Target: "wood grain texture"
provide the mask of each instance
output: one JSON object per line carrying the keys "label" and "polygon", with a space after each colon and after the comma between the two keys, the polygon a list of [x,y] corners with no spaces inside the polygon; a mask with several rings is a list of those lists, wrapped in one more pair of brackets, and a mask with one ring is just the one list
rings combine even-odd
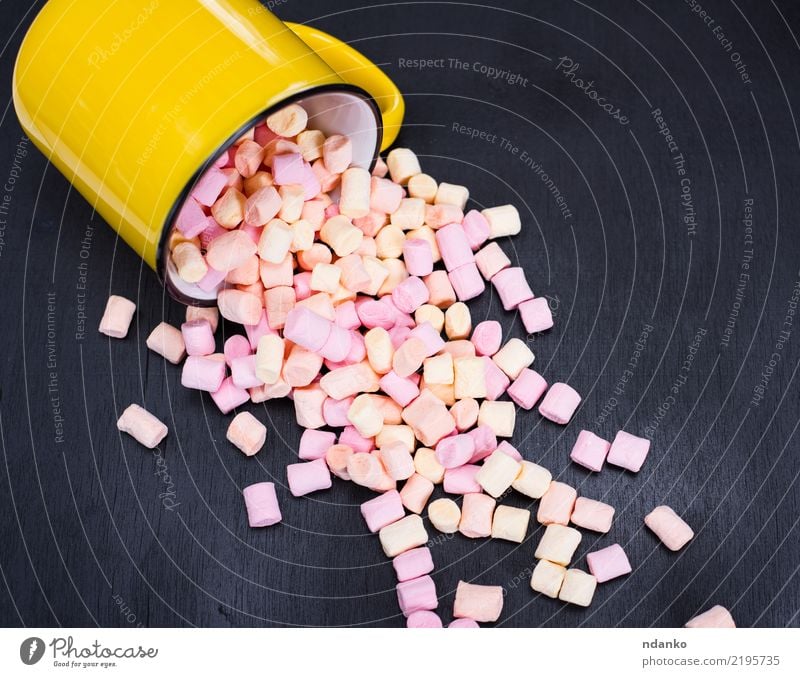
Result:
{"label": "wood grain texture", "polygon": [[[514,202],[523,216],[523,233],[502,245],[526,271],[536,294],[551,299],[557,325],[534,340],[490,292],[470,304],[474,320],[501,318],[506,335],[528,339],[546,379],[571,383],[585,398],[575,418],[565,429],[521,411],[512,443],[587,496],[609,502],[618,509],[611,533],[600,538],[586,531],[577,556],[617,541],[635,566],[632,575],[600,586],[590,609],[572,608],[534,594],[528,587],[538,528],[521,544],[431,535],[442,617],[449,621],[458,579],[505,586],[502,626],[678,626],[711,604],[727,605],[741,626],[799,626],[798,564],[798,351],[800,320],[795,314],[799,278],[796,171],[800,146],[794,114],[800,109],[797,39],[800,15],[791,2],[707,3],[707,11],[733,45],[730,53],[687,3],[588,1],[551,3],[510,0],[494,8],[426,1],[378,7],[350,0],[334,3],[312,0],[279,4],[275,11],[284,19],[311,23],[350,42],[384,67],[406,94],[407,117],[397,144],[417,150],[425,171],[439,179],[470,186],[473,207]],[[0,625],[217,626],[325,625],[400,626],[392,568],[357,510],[370,493],[348,483],[298,501],[285,488],[285,465],[293,461],[299,437],[290,402],[249,407],[270,428],[267,448],[247,459],[224,440],[227,421],[208,398],[179,388],[179,370],[146,350],[143,339],[160,320],[180,324],[184,309],[164,295],[155,278],[22,135],[5,89],[0,168],[7,199],[0,252],[3,365],[0,429]],[[577,431],[586,428],[610,439],[622,427],[653,439],[651,454],[638,476],[608,468],[594,476],[567,461]],[[163,418],[171,430],[157,457],[114,429],[119,411],[135,400]],[[662,502],[682,513],[698,535],[682,552],[670,553],[643,527],[642,516]],[[240,488],[263,479],[277,482],[284,521],[272,529],[247,528]],[[139,309],[128,339],[110,340],[95,331],[109,292],[135,299]],[[9,84],[15,51],[33,13],[18,3],[5,9],[0,81]],[[574,78],[620,109],[628,125],[608,115]],[[752,245],[745,240],[745,201],[752,200]],[[657,108],[679,151],[659,133]],[[750,82],[742,81],[731,53],[739,53]],[[57,442],[54,406],[63,420],[63,442]],[[502,502],[525,508],[529,503],[515,493]],[[86,336],[75,337],[85,301]],[[443,59],[421,71],[408,61]],[[689,195],[695,225],[685,223]],[[77,286],[85,262],[86,294]],[[239,329],[225,325],[220,340]],[[165,493],[178,505],[165,508]]]}

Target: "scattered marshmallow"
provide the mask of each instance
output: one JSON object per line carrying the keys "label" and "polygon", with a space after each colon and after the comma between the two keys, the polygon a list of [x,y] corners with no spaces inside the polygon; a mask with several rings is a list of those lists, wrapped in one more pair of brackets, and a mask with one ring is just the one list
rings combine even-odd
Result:
{"label": "scattered marshmallow", "polygon": [[736,628],[736,624],[730,613],[726,608],[719,605],[715,605],[706,611],[694,617],[685,624],[685,628]]}
{"label": "scattered marshmallow", "polygon": [[586,559],[589,570],[599,584],[627,574],[631,572],[632,568],[624,551],[619,544],[614,544],[600,550],[587,554]]}
{"label": "scattered marshmallow", "polygon": [[123,297],[115,295],[111,295],[108,299],[104,313],[99,326],[99,332],[113,338],[124,338],[127,334],[134,314],[137,306],[131,301]]}
{"label": "scattered marshmallow", "polygon": [[610,464],[630,470],[632,472],[638,472],[641,468],[646,458],[650,448],[650,441],[646,439],[635,436],[624,431],[619,431],[611,445],[606,459]]}
{"label": "scattered marshmallow", "polygon": [[644,518],[645,523],[670,551],[678,551],[688,543],[693,537],[694,533],[690,526],[668,506],[663,505],[657,507]]}
{"label": "scattered marshmallow", "polygon": [[562,586],[567,571],[565,567],[544,559],[540,559],[535,567],[531,578],[530,585],[533,590],[553,599],[557,598]]}
{"label": "scattered marshmallow", "polygon": [[580,543],[582,537],[580,532],[573,528],[554,523],[547,526],[534,555],[535,559],[544,559],[566,567],[571,561],[575,551]]}
{"label": "scattered marshmallow", "polygon": [[249,526],[256,528],[271,526],[281,521],[282,517],[275,490],[275,485],[270,482],[262,482],[245,487],[243,491]]}
{"label": "scattered marshmallow", "polygon": [[597,584],[597,580],[592,575],[577,569],[567,569],[559,594],[559,600],[587,608],[591,604]]}
{"label": "scattered marshmallow", "polygon": [[142,445],[150,449],[155,448],[168,434],[168,427],[152,414],[136,404],[130,404],[123,412],[117,422],[117,429],[134,437]]}
{"label": "scattered marshmallow", "polygon": [[265,443],[268,429],[249,412],[241,412],[234,417],[229,426],[227,432],[227,439],[239,449],[247,456],[253,456],[262,448]]}
{"label": "scattered marshmallow", "polygon": [[493,622],[499,619],[503,606],[503,587],[497,586],[478,585],[459,581],[456,592],[453,615],[457,618],[468,618],[478,622]]}

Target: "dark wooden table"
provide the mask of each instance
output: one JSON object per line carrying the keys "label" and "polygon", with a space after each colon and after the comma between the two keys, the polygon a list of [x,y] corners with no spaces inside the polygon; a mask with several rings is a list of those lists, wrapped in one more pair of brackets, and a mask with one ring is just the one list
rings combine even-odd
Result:
{"label": "dark wooden table", "polygon": [[[521,411],[513,442],[527,458],[541,462],[584,495],[613,503],[618,512],[610,535],[585,534],[578,555],[619,541],[635,566],[631,576],[600,586],[589,610],[568,607],[532,593],[528,582],[541,529],[531,529],[524,544],[431,535],[441,613],[448,622],[458,579],[505,586],[507,596],[500,624],[508,626],[678,626],[707,606],[723,603],[743,626],[798,626],[800,605],[798,569],[798,358],[800,354],[798,193],[800,85],[800,8],[788,0],[724,2],[684,2],[505,2],[494,8],[458,3],[286,2],[273,5],[280,18],[311,23],[352,43],[383,67],[407,95],[407,120],[398,142],[417,151],[426,171],[439,179],[468,185],[475,207],[514,202],[523,216],[523,233],[502,245],[527,271],[535,292],[551,299],[557,326],[529,343],[547,380],[569,381],[585,400],[566,429]],[[0,621],[3,625],[202,626],[333,625],[400,626],[392,568],[358,514],[368,491],[337,481],[333,489],[298,501],[282,485],[300,435],[288,401],[251,408],[270,427],[267,448],[248,460],[225,440],[227,420],[206,396],[179,387],[179,370],[147,351],[143,340],[159,320],[180,324],[184,308],[166,297],[155,278],[21,133],[10,99],[10,76],[21,36],[36,10],[17,3],[4,8],[0,81],[4,88],[0,166],[3,377],[0,407]],[[610,468],[593,476],[568,461],[571,446],[582,427],[609,438],[622,428],[652,438],[652,453],[638,476]],[[167,422],[171,433],[156,456],[115,430],[117,414],[131,402],[141,402]],[[285,520],[275,528],[249,530],[239,490],[250,482],[275,480]],[[668,552],[643,525],[642,516],[662,502],[684,514],[697,536],[681,553]],[[110,340],[95,331],[109,292],[136,300],[136,321],[127,340]],[[525,338],[520,321],[488,293],[470,305],[474,320],[501,318],[508,335]],[[507,503],[529,505],[516,494]]]}

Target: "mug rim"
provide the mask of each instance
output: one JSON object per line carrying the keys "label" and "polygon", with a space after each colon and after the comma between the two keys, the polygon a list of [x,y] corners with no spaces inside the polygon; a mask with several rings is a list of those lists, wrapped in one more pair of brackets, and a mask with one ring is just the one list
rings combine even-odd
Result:
{"label": "mug rim", "polygon": [[167,261],[165,257],[166,244],[172,230],[172,226],[179,210],[190,195],[195,184],[226,150],[239,138],[259,121],[280,109],[297,101],[319,93],[332,92],[350,92],[361,96],[373,111],[376,123],[376,144],[368,170],[372,171],[379,155],[383,137],[383,127],[380,109],[374,98],[363,88],[347,83],[332,83],[314,86],[286,97],[279,102],[266,108],[243,124],[220,145],[214,151],[200,166],[189,179],[172,205],[162,226],[156,253],[156,274],[160,282],[172,298],[188,306],[203,307],[213,307],[216,303],[216,299],[203,300],[189,297],[175,287],[166,273]]}

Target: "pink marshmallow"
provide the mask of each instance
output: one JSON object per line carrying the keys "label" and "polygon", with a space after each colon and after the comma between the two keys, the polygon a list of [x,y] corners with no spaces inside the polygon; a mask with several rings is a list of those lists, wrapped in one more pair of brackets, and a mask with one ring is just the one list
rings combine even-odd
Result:
{"label": "pink marshmallow", "polygon": [[583,429],[579,434],[570,455],[572,461],[586,468],[595,472],[599,472],[602,468],[608,454],[610,447],[610,443],[591,432]]}
{"label": "pink marshmallow", "polygon": [[435,585],[433,580],[430,576],[426,575],[418,578],[398,583],[396,587],[399,605],[402,613],[407,617],[415,611],[424,610],[431,610],[438,607],[438,602]]}
{"label": "pink marshmallow", "polygon": [[424,322],[411,329],[410,336],[421,339],[427,348],[427,357],[431,357],[440,351],[446,345],[439,332],[428,322]]}
{"label": "pink marshmallow", "polygon": [[409,276],[394,288],[391,297],[394,304],[400,311],[407,313],[412,313],[420,306],[428,302],[429,298],[429,293],[428,289],[424,283],[419,277]]}
{"label": "pink marshmallow", "polygon": [[389,180],[372,176],[371,180],[370,193],[370,209],[385,214],[391,214],[397,210],[405,194],[403,187]]}
{"label": "pink marshmallow", "polygon": [[231,364],[231,377],[233,382],[237,387],[246,389],[259,387],[264,385],[263,381],[256,376],[256,355],[248,355],[243,357],[235,358]]}
{"label": "pink marshmallow", "polygon": [[510,267],[497,272],[491,279],[492,284],[495,288],[505,310],[509,311],[517,308],[520,303],[533,299],[534,296],[527,282],[523,269],[519,267]]}
{"label": "pink marshmallow", "polygon": [[287,466],[287,479],[290,491],[294,497],[299,497],[320,490],[330,488],[332,485],[331,475],[327,465],[323,457],[315,460],[307,462],[291,464]]}
{"label": "pink marshmallow", "polygon": [[209,266],[206,274],[196,284],[201,290],[209,292],[218,288],[221,283],[225,280],[227,273],[223,271],[218,271],[210,267]]}
{"label": "pink marshmallow", "polygon": [[645,523],[670,551],[678,551],[693,538],[694,533],[690,526],[668,506],[662,505],[657,507],[644,518]]}
{"label": "pink marshmallow", "polygon": [[272,164],[274,183],[279,186],[293,184],[303,184],[305,176],[303,156],[298,153],[288,153],[273,156]]}
{"label": "pink marshmallow", "polygon": [[255,351],[258,347],[258,343],[261,337],[267,335],[273,335],[277,332],[270,326],[268,316],[266,311],[263,311],[259,323],[252,325],[243,325],[251,350]]}
{"label": "pink marshmallow", "polygon": [[408,617],[406,627],[409,628],[423,628],[427,629],[442,628],[443,626],[441,619],[438,615],[431,611],[427,610],[421,610],[411,613]]}
{"label": "pink marshmallow", "polygon": [[373,438],[365,438],[359,434],[355,427],[347,425],[339,435],[339,444],[350,447],[356,453],[367,453],[373,450],[375,447]]}
{"label": "pink marshmallow", "polygon": [[330,324],[328,337],[325,343],[317,352],[325,359],[335,363],[343,361],[348,355],[351,349],[353,341],[352,340],[351,331],[334,324]]}
{"label": "pink marshmallow", "polygon": [[262,482],[247,486],[243,489],[243,493],[248,517],[249,526],[254,528],[271,526],[281,521],[282,517],[277,498],[274,484],[270,482]]}
{"label": "pink marshmallow", "polygon": [[384,303],[370,299],[360,300],[355,303],[357,313],[362,324],[365,328],[370,329],[380,327],[387,330],[392,328],[395,323],[395,313],[392,307]]}
{"label": "pink marshmallow", "polygon": [[454,619],[449,625],[448,623],[448,628],[467,629],[475,629],[480,628],[479,624],[475,621],[471,619],[466,618]]}
{"label": "pink marshmallow", "polygon": [[415,399],[419,394],[419,389],[412,380],[398,376],[394,371],[390,371],[380,379],[380,388],[403,408]]}
{"label": "pink marshmallow", "polygon": [[688,621],[685,625],[686,628],[727,628],[729,629],[736,628],[735,622],[730,612],[724,607],[720,605],[715,605],[706,611],[697,615]]}
{"label": "pink marshmallow", "polygon": [[198,235],[206,229],[209,224],[205,213],[199,203],[193,197],[189,197],[183,204],[176,218],[175,224],[176,228],[188,238],[192,238]]}
{"label": "pink marshmallow", "polygon": [[415,276],[423,277],[431,273],[433,269],[433,256],[430,245],[426,240],[412,238],[405,241],[403,245],[403,258],[407,269],[410,275]]}
{"label": "pink marshmallow", "polygon": [[181,331],[187,354],[191,356],[195,355],[206,356],[215,352],[215,344],[214,335],[208,320],[202,319],[182,323]]}
{"label": "pink marshmallow", "polygon": [[370,531],[374,534],[384,527],[397,521],[405,516],[405,511],[399,493],[395,490],[391,490],[361,504],[361,513],[365,520]]}
{"label": "pink marshmallow", "polygon": [[525,367],[507,390],[509,397],[519,406],[524,409],[529,410],[533,408],[547,389],[547,383],[543,377],[535,371]]}
{"label": "pink marshmallow", "polygon": [[470,210],[464,217],[461,224],[469,244],[473,251],[477,251],[484,242],[489,238],[490,232],[489,224],[485,217],[478,210]]}
{"label": "pink marshmallow", "polygon": [[573,388],[566,384],[562,383],[554,383],[547,392],[539,407],[539,413],[546,418],[556,423],[564,425],[568,423],[581,401],[581,397]]}
{"label": "pink marshmallow", "polygon": [[548,300],[543,297],[538,297],[520,303],[517,309],[524,325],[526,332],[533,333],[544,331],[551,328],[554,323]]}
{"label": "pink marshmallow", "polygon": [[335,433],[312,429],[306,429],[301,436],[300,442],[298,448],[298,457],[303,460],[316,460],[324,457],[328,449],[336,443],[336,437]]}
{"label": "pink marshmallow", "polygon": [[485,289],[485,284],[475,263],[468,263],[455,269],[448,273],[448,278],[457,296],[460,301],[466,301],[476,297],[483,293]]}
{"label": "pink marshmallow", "polygon": [[499,322],[492,320],[485,320],[476,325],[472,332],[471,341],[475,347],[476,355],[483,356],[492,356],[499,350],[502,340],[502,328]]}
{"label": "pink marshmallow", "polygon": [[478,493],[482,492],[482,488],[475,478],[481,466],[469,464],[454,468],[445,469],[443,484],[444,493],[459,494]]}
{"label": "pink marshmallow", "polygon": [[225,377],[226,365],[224,361],[206,356],[191,356],[186,359],[182,370],[181,383],[183,387],[213,393],[220,389]]}
{"label": "pink marshmallow", "polygon": [[468,239],[461,225],[457,223],[451,223],[436,231],[435,235],[436,241],[444,263],[446,270],[450,273],[461,267],[474,262],[474,256]]}
{"label": "pink marshmallow", "polygon": [[328,397],[323,403],[323,417],[327,426],[332,427],[342,428],[350,424],[347,417],[347,413],[355,397],[338,400]]}
{"label": "pink marshmallow", "polygon": [[493,622],[497,620],[502,612],[503,602],[503,588],[499,586],[491,586],[471,584],[459,580],[456,592],[453,615],[458,618],[469,618],[481,622]]}
{"label": "pink marshmallow", "polygon": [[434,565],[429,548],[424,546],[408,550],[392,559],[392,563],[398,579],[401,582],[420,577],[433,571]]}
{"label": "pink marshmallow", "polygon": [[220,195],[227,184],[227,175],[217,167],[213,167],[205,172],[192,189],[191,196],[199,203],[207,207],[211,207]]}
{"label": "pink marshmallow", "polygon": [[491,242],[474,254],[475,262],[481,274],[486,281],[491,280],[497,273],[511,265],[511,263],[507,256],[496,242]]}
{"label": "pink marshmallow", "polygon": [[[224,379],[221,385],[215,392],[211,393],[211,397],[222,413],[225,414],[229,413],[237,407],[242,405],[250,401],[250,394],[246,389],[240,388],[235,385],[231,377]],[[220,362],[224,366],[224,363]]]}
{"label": "pink marshmallow", "polygon": [[648,454],[650,447],[650,441],[644,438],[637,437],[624,431],[619,431],[611,445],[608,453],[607,460],[610,464],[627,469],[633,472],[638,472],[641,468]]}
{"label": "pink marshmallow", "polygon": [[469,460],[470,463],[475,463],[487,457],[498,448],[498,444],[496,436],[492,428],[487,425],[480,425],[467,433],[468,436],[472,438],[474,445],[474,452],[472,456]]}
{"label": "pink marshmallow", "polygon": [[354,302],[348,301],[337,306],[335,310],[336,316],[334,322],[339,326],[346,329],[353,330],[360,328],[361,323],[356,310]]}
{"label": "pink marshmallow", "polygon": [[284,329],[284,337],[294,343],[314,352],[318,352],[326,343],[331,333],[333,323],[305,307],[297,306],[288,313]]}
{"label": "pink marshmallow", "polygon": [[249,341],[242,335],[236,334],[229,337],[225,342],[223,351],[224,353],[226,364],[230,367],[232,363],[233,359],[251,354],[252,350]]}
{"label": "pink marshmallow", "polygon": [[485,377],[486,389],[486,399],[490,401],[494,401],[500,398],[507,390],[511,382],[508,377],[489,356],[484,356]]}
{"label": "pink marshmallow", "polygon": [[458,434],[448,437],[446,437],[438,442],[435,449],[435,454],[437,459],[442,466],[446,468],[457,468],[466,464],[471,460],[476,450],[474,438],[468,434]]}
{"label": "pink marshmallow", "polygon": [[603,583],[631,572],[632,568],[624,551],[619,544],[614,544],[600,550],[586,554],[586,561],[590,572],[596,579],[598,583]]}

